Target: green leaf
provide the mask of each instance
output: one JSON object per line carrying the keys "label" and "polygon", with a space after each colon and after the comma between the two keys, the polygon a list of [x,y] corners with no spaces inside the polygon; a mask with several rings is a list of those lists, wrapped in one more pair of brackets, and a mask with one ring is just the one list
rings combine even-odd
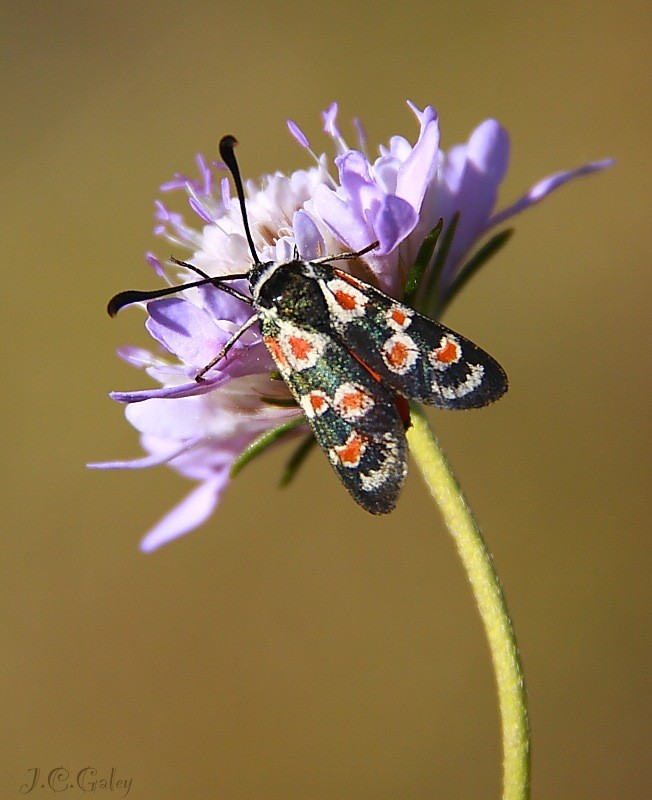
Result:
{"label": "green leaf", "polygon": [[294,407],[298,409],[298,405],[294,399],[290,397],[286,398],[263,396],[261,396],[261,400],[270,405],[277,407],[286,408],[290,408]]}
{"label": "green leaf", "polygon": [[301,416],[292,419],[272,429],[261,434],[246,447],[235,460],[230,471],[230,477],[233,478],[253,459],[285,435],[306,422],[305,417]]}
{"label": "green leaf", "polygon": [[456,277],[448,289],[445,295],[436,306],[438,316],[449,305],[452,300],[482,266],[506,244],[513,234],[514,229],[510,228],[499,232],[486,242],[458,272]]}
{"label": "green leaf", "polygon": [[430,272],[424,296],[423,308],[431,308],[439,304],[434,301],[434,297],[437,291],[437,286],[460,218],[460,213],[458,210],[452,217],[439,240],[439,245]]}
{"label": "green leaf", "polygon": [[303,463],[316,443],[316,441],[312,433],[309,433],[297,447],[287,463],[279,481],[279,487],[286,487],[294,478]]}
{"label": "green leaf", "polygon": [[443,227],[443,218],[437,224],[426,237],[419,250],[416,259],[409,272],[405,286],[403,299],[406,304],[413,305],[415,299],[421,284],[424,273],[430,262]]}

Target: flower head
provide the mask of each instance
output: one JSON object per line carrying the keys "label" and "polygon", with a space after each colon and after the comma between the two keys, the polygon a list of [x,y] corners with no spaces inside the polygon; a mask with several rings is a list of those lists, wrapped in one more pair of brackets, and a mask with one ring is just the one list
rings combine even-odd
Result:
{"label": "flower head", "polygon": [[[325,132],[336,150],[332,169],[326,155],[315,156],[305,135],[294,122],[287,122],[291,133],[315,163],[288,176],[278,172],[246,185],[246,206],[256,249],[262,261],[290,262],[295,252],[304,260],[362,250],[375,241],[379,244],[359,261],[346,263],[353,272],[394,297],[401,298],[407,277],[426,236],[442,218],[452,234],[436,275],[434,291],[420,297],[423,312],[432,314],[450,290],[474,247],[490,230],[576,176],[605,168],[610,162],[597,162],[547,178],[502,212],[495,212],[496,194],[508,166],[509,142],[506,131],[494,119],[480,123],[467,142],[445,152],[440,149],[438,116],[432,106],[421,110],[410,104],[420,129],[414,143],[395,135],[372,162],[366,154],[365,132],[357,122],[358,148],[349,148],[337,125],[337,107],[334,103],[323,115]],[[199,525],[209,517],[230,481],[231,469],[243,450],[260,436],[284,424],[287,429],[301,430],[303,412],[293,403],[255,324],[229,350],[199,384],[194,378],[252,314],[250,305],[210,284],[185,290],[182,294],[146,302],[146,328],[157,344],[156,353],[128,347],[119,352],[124,360],[146,371],[159,387],[111,394],[113,398],[125,404],[127,420],[140,432],[145,458],[90,465],[107,469],[146,467],[165,463],[199,485],[146,535],[141,548],[149,551]],[[211,277],[247,273],[252,265],[241,213],[225,177],[216,183],[214,173],[224,168],[220,163],[209,164],[198,156],[199,179],[178,175],[161,187],[162,192],[183,191],[196,221],[194,227],[157,200],[155,233],[186,250],[194,271]],[[146,259],[157,274],[173,283],[197,280],[195,273],[181,263],[163,264],[151,253]],[[246,278],[229,283],[236,293],[249,294]]]}

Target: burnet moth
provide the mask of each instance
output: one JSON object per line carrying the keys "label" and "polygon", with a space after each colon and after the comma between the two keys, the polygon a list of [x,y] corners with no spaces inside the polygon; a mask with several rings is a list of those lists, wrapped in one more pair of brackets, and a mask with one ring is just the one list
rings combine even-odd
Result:
{"label": "burnet moth", "polygon": [[[432,320],[331,263],[358,258],[377,247],[377,241],[360,251],[305,261],[296,256],[288,263],[260,262],[248,222],[242,179],[234,152],[236,138],[227,135],[220,140],[220,155],[232,174],[242,214],[244,230],[253,261],[249,272],[211,277],[187,262],[175,262],[202,275],[202,280],[150,292],[128,291],[115,295],[107,306],[112,317],[125,305],[159,298],[188,288],[211,284],[252,306],[254,313],[230,338],[218,354],[195,376],[198,382],[223,359],[236,341],[250,328],[259,323],[263,339],[280,374],[306,418],[315,437],[344,486],[360,506],[377,515],[394,509],[407,473],[407,446],[405,432],[409,424],[408,399],[451,410],[478,408],[498,399],[507,389],[507,378],[501,366],[487,353],[461,335]],[[246,296],[226,283],[246,277],[252,297]]]}

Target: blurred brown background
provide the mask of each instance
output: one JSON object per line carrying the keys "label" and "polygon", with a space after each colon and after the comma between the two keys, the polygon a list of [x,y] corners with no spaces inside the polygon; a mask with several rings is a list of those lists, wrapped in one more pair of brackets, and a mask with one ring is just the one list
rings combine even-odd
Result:
{"label": "blurred brown background", "polygon": [[156,285],[141,256],[149,248],[167,257],[168,246],[151,235],[153,198],[174,171],[191,171],[196,151],[212,155],[221,133],[237,133],[245,175],[300,168],[309,162],[284,127],[292,116],[321,148],[319,112],[335,99],[340,102],[342,128],[352,137],[349,118],[360,115],[374,144],[400,132],[414,140],[416,128],[405,99],[439,108],[445,147],[464,139],[483,118],[495,115],[511,132],[514,156],[502,197],[503,205],[548,173],[609,155],[618,158],[617,168],[566,187],[516,221],[516,237],[449,311],[445,321],[485,346],[508,369],[512,390],[497,406],[475,413],[431,416],[482,525],[513,612],[528,681],[534,742],[533,798],[612,800],[647,796],[650,780],[650,552],[647,400],[649,395],[650,185],[649,7],[645,2],[350,3],[88,2],[4,2],[2,12],[2,216],[3,290],[2,678],[3,737],[0,798],[16,798],[31,769],[94,767],[132,779],[133,800],[196,798],[309,800],[323,798],[491,798],[500,795],[499,730],[492,675],[482,631],[457,556],[414,468],[397,512],[381,520],[357,510],[317,453],[287,492],[274,488],[286,448],[254,464],[235,482],[210,524],[148,557],[138,552],[138,540],[191,486],[164,467],[140,473],[88,473],[84,462],[139,455],[138,439],[106,392],[147,386],[147,378],[113,356],[117,345],[147,343],[137,311],[109,321],[103,305],[116,290]]}

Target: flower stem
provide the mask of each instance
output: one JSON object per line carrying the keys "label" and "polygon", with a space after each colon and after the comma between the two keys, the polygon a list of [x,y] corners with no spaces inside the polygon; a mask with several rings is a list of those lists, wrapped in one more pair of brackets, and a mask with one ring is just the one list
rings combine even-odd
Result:
{"label": "flower stem", "polygon": [[496,679],[501,717],[503,748],[503,800],[526,800],[529,796],[530,770],[530,742],[524,679],[513,628],[500,583],[478,526],[440,447],[421,409],[412,405],[412,426],[408,432],[410,448],[432,495],[438,505],[459,552],[476,600],[489,645]]}

